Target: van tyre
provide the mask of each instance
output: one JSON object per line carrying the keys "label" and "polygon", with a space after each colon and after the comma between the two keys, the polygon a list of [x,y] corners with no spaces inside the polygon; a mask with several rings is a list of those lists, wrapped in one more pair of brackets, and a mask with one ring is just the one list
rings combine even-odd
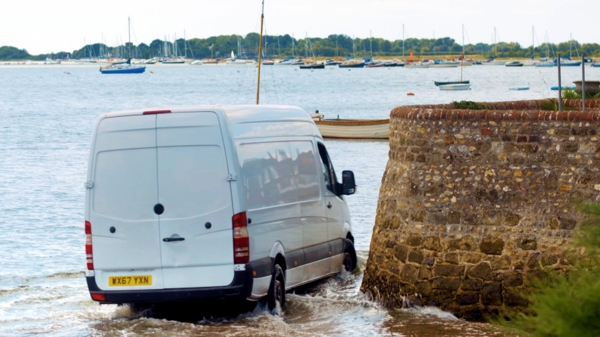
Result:
{"label": "van tyre", "polygon": [[353,268],[353,262],[350,253],[346,252],[344,254],[343,263],[343,267],[345,272],[352,272]]}
{"label": "van tyre", "polygon": [[279,308],[283,309],[285,302],[285,279],[283,270],[278,263],[274,265],[273,271],[271,280],[267,296],[267,302],[268,308],[271,312],[277,307],[277,303],[279,303]]}
{"label": "van tyre", "polygon": [[345,242],[344,255],[342,264],[344,268],[345,271],[350,272],[354,271],[357,266],[357,257],[355,249],[353,243],[348,239],[346,239]]}

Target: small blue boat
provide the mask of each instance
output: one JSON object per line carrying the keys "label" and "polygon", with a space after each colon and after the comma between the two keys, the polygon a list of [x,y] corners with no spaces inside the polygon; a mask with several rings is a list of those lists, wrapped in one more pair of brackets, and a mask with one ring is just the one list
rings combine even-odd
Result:
{"label": "small blue boat", "polygon": [[516,86],[512,87],[509,87],[509,90],[513,90],[520,91],[528,90],[531,88],[528,86]]}

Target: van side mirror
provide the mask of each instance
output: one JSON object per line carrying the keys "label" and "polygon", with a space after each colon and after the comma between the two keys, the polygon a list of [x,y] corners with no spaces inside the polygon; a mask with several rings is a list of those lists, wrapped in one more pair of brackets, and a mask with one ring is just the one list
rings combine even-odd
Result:
{"label": "van side mirror", "polygon": [[355,193],[356,189],[356,187],[354,175],[352,171],[343,171],[342,174],[342,194],[345,195],[351,195]]}

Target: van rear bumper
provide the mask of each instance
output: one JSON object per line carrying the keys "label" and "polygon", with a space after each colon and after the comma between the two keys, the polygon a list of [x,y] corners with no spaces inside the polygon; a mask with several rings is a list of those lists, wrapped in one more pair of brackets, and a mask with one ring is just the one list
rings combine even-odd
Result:
{"label": "van rear bumper", "polygon": [[226,286],[218,287],[196,288],[163,289],[143,290],[121,291],[105,291],[100,289],[97,285],[94,277],[86,277],[88,288],[91,296],[92,294],[104,295],[104,300],[99,300],[93,299],[101,304],[147,303],[182,302],[187,301],[210,300],[240,300],[250,298],[253,284],[252,267],[250,263],[247,263],[244,271],[235,271],[232,283]]}

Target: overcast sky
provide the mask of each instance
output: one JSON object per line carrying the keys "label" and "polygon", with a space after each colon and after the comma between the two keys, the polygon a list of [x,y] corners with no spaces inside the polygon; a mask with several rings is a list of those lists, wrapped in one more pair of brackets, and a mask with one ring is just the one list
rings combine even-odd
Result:
{"label": "overcast sky", "polygon": [[[265,27],[269,35],[294,34],[296,38],[310,37],[325,37],[331,34],[344,34],[361,38],[380,37],[390,40],[402,39],[402,26],[404,25],[406,38],[452,37],[461,43],[461,23],[466,27],[465,43],[485,42],[491,44],[495,26],[499,40],[519,42],[523,46],[531,46],[533,25],[537,34],[536,44],[545,41],[546,31],[550,42],[568,41],[570,37],[583,43],[600,41],[600,0],[508,0],[500,1],[478,0],[409,0],[265,0]],[[5,0],[0,9],[0,46],[7,45],[24,49],[33,54],[68,51],[80,48],[86,43],[100,43],[102,35],[108,46],[116,45],[118,40],[127,42],[127,17],[131,16],[132,31],[132,43],[149,43],[156,38],[177,37],[198,38],[227,34],[245,35],[250,32],[259,32],[260,25],[261,0],[79,0],[33,0],[27,1]]]}

